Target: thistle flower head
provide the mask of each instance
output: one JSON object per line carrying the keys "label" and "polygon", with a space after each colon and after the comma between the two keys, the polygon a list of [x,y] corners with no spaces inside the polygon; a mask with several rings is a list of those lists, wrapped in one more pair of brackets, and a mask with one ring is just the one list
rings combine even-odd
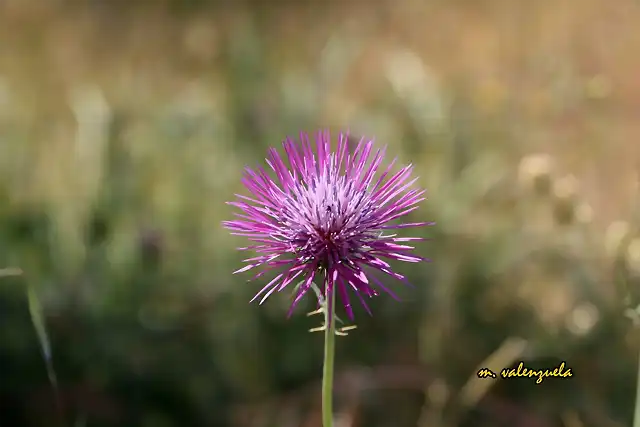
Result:
{"label": "thistle flower head", "polygon": [[382,282],[379,277],[389,276],[406,282],[405,277],[393,271],[385,259],[392,259],[409,262],[419,262],[426,259],[412,253],[410,242],[424,239],[385,234],[389,230],[423,226],[433,224],[425,222],[396,224],[392,222],[417,209],[419,202],[423,200],[424,190],[412,188],[417,178],[411,179],[412,165],[404,167],[395,173],[391,173],[394,161],[383,169],[384,148],[373,153],[373,142],[363,138],[353,150],[349,145],[349,136],[340,133],[336,150],[332,152],[329,132],[318,132],[313,148],[309,136],[302,133],[298,142],[288,138],[282,143],[288,164],[273,147],[266,160],[276,179],[263,168],[252,169],[246,168],[242,181],[252,196],[236,195],[239,200],[228,203],[242,211],[235,214],[239,219],[222,223],[236,235],[245,236],[255,244],[238,249],[254,251],[257,256],[244,260],[248,264],[234,273],[240,273],[259,266],[263,267],[253,280],[275,270],[275,277],[259,291],[252,301],[261,298],[260,304],[276,291],[281,291],[294,282],[298,283],[289,315],[316,280],[322,283],[321,292],[325,299],[334,292],[352,320],[353,314],[350,298],[355,295],[370,314],[364,298],[378,295],[378,289],[398,299]]}

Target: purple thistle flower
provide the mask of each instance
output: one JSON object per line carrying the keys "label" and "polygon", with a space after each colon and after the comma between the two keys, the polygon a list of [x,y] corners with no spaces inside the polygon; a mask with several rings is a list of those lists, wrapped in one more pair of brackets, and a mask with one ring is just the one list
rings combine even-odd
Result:
{"label": "purple thistle flower", "polygon": [[377,150],[372,158],[373,141],[362,138],[354,151],[350,150],[347,134],[340,134],[336,152],[331,152],[329,132],[317,132],[315,153],[307,134],[301,133],[299,143],[289,138],[282,143],[290,168],[274,148],[270,149],[266,161],[277,177],[277,183],[262,167],[255,170],[247,168],[242,182],[253,196],[236,195],[239,201],[227,202],[243,211],[234,214],[241,219],[222,222],[235,235],[244,236],[256,244],[238,249],[255,251],[258,256],[243,260],[249,264],[233,273],[243,272],[258,266],[265,267],[252,280],[276,269],[277,275],[254,296],[252,302],[261,297],[260,304],[276,291],[281,291],[298,278],[299,284],[289,311],[289,315],[317,278],[322,280],[321,292],[325,298],[335,290],[349,317],[354,318],[349,295],[352,290],[370,315],[370,310],[363,297],[377,295],[376,287],[398,300],[397,296],[382,284],[376,273],[383,273],[406,283],[406,277],[393,271],[384,258],[410,262],[420,262],[426,259],[411,253],[414,248],[406,243],[425,239],[416,237],[399,237],[382,234],[387,230],[432,225],[428,222],[391,224],[395,220],[417,209],[425,191],[411,188],[418,178],[410,180],[412,165],[407,166],[390,176],[395,159],[376,179],[376,174],[381,168],[385,150]]}

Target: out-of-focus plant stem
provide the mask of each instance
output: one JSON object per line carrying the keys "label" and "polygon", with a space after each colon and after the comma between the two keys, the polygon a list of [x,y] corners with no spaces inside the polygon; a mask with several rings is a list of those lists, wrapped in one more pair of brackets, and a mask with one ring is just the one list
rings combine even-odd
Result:
{"label": "out-of-focus plant stem", "polygon": [[636,391],[636,395],[634,413],[633,427],[640,427],[640,353],[638,359],[637,382]]}

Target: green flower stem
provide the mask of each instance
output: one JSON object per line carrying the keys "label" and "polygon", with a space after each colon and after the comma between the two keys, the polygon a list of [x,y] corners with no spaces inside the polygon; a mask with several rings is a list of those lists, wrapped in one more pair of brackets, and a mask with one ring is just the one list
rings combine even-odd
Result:
{"label": "green flower stem", "polygon": [[325,334],[323,375],[322,386],[322,415],[323,427],[333,427],[333,382],[334,370],[335,348],[335,341],[336,337],[334,309],[335,305],[335,292],[331,292],[330,301],[325,300],[324,306],[325,322],[324,336]]}

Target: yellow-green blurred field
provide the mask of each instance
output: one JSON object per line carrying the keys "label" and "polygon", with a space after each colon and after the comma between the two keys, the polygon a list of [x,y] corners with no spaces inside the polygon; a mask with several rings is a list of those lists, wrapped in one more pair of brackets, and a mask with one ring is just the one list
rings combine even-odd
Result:
{"label": "yellow-green blurred field", "polygon": [[[414,218],[438,222],[422,234],[433,239],[419,248],[433,263],[401,268],[417,286],[414,290],[394,283],[404,302],[380,299],[373,304],[374,318],[357,312],[357,329],[338,342],[337,427],[602,427],[631,425],[636,389],[638,342],[634,308],[640,303],[640,248],[638,191],[640,156],[640,3],[634,0],[568,0],[527,2],[499,0],[293,1],[121,0],[67,1],[5,0],[0,3],[0,267],[21,268],[23,275],[3,278],[0,287],[0,425],[49,426],[169,426],[319,427],[319,381],[322,369],[322,336],[306,332],[316,325],[302,307],[287,321],[288,296],[273,297],[263,306],[247,303],[261,286],[233,274],[243,257],[234,249],[245,244],[220,226],[232,214],[225,202],[241,191],[241,169],[261,163],[269,146],[278,146],[285,136],[325,128],[373,137],[404,162],[414,162],[430,197]],[[543,369],[565,361],[575,373],[571,379],[489,381],[476,378],[478,368],[502,369],[520,362]],[[34,299],[28,304],[27,289],[41,302],[58,388],[51,385],[33,320]]]}

